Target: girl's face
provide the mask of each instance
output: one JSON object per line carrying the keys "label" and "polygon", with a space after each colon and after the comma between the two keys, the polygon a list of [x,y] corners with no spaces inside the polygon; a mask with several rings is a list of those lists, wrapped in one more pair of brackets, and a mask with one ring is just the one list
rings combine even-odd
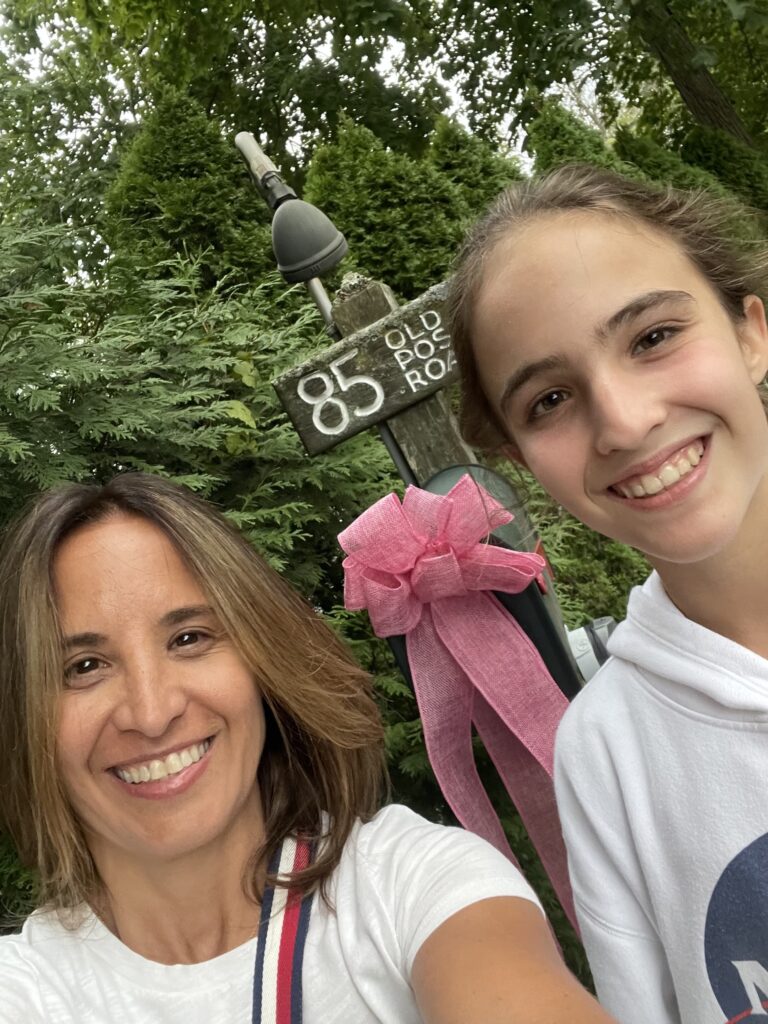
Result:
{"label": "girl's face", "polygon": [[63,541],[54,562],[54,584],[64,646],[65,673],[57,733],[57,764],[70,801],[85,830],[90,849],[102,874],[153,859],[171,860],[218,842],[248,834],[251,848],[258,840],[262,813],[255,779],[264,740],[263,706],[252,675],[214,614],[201,588],[163,532],[146,520],[120,515],[77,530]]}
{"label": "girl's face", "polygon": [[527,466],[550,494],[576,517],[602,534],[639,548],[654,562],[692,563],[718,554],[734,541],[748,516],[756,521],[768,505],[768,423],[755,386],[768,371],[768,334],[761,302],[752,296],[745,303],[746,320],[735,327],[711,286],[673,241],[630,220],[605,214],[579,211],[539,217],[501,242],[491,256],[473,320],[474,350],[484,391],[509,432],[511,454]]}

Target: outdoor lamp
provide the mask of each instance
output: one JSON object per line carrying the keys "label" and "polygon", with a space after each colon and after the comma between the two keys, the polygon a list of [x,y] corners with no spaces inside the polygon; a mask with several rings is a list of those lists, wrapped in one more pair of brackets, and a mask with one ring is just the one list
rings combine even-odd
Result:
{"label": "outdoor lamp", "polygon": [[257,188],[274,213],[272,223],[272,243],[279,270],[287,283],[307,283],[334,268],[347,253],[348,247],[343,235],[325,214],[314,206],[298,198],[293,190],[281,178],[275,166],[262,151],[251,132],[239,132],[234,141],[245,160]]}

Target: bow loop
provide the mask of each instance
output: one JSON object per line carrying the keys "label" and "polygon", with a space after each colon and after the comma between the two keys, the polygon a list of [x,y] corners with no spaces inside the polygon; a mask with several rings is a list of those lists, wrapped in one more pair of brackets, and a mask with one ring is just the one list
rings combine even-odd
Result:
{"label": "bow loop", "polygon": [[511,521],[513,516],[466,474],[446,496],[436,495],[412,486],[407,489],[401,505],[395,493],[380,499],[339,535],[339,542],[348,556],[344,561],[346,607],[357,610],[367,608],[376,632],[382,637],[411,631],[421,619],[417,604],[489,589],[519,592],[541,572],[545,562],[537,555],[491,546],[482,542],[495,527]]}

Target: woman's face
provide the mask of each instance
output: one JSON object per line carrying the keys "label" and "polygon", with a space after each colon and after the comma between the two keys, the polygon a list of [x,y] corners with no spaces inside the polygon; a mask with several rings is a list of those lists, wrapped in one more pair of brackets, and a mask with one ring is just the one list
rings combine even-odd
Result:
{"label": "woman's face", "polygon": [[753,297],[745,303],[746,321],[735,328],[708,282],[670,239],[624,218],[584,211],[543,216],[503,240],[491,256],[474,317],[474,349],[482,384],[511,438],[510,452],[523,462],[558,502],[594,530],[640,549],[653,560],[688,564],[717,554],[736,539],[746,518],[768,508],[768,424],[755,386],[768,371],[768,337],[761,303]]}
{"label": "woman's face", "polygon": [[248,830],[252,847],[260,840],[261,810],[255,778],[264,742],[263,706],[252,675],[209,607],[202,590],[162,531],[142,518],[120,515],[77,530],[63,542],[54,561],[54,585],[64,644],[65,675],[58,722],[57,763],[66,790],[100,871],[132,861],[176,858]]}

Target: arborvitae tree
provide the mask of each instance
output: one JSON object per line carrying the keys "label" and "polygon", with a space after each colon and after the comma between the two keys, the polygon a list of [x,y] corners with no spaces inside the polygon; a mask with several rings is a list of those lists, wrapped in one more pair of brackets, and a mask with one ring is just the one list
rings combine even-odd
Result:
{"label": "arborvitae tree", "polygon": [[637,134],[622,126],[616,130],[614,142],[615,153],[624,161],[636,165],[653,181],[668,184],[680,189],[697,190],[703,189],[724,199],[733,201],[734,197],[714,175],[703,169],[687,163],[675,152],[660,145],[648,135]]}
{"label": "arborvitae tree", "polygon": [[768,163],[757,151],[737,141],[725,132],[697,126],[688,133],[682,145],[682,156],[687,162],[704,168],[719,179],[727,188],[747,204],[768,213]]}
{"label": "arborvitae tree", "polygon": [[427,160],[459,188],[467,208],[473,216],[479,213],[507,186],[514,181],[521,180],[523,176],[518,159],[501,154],[486,141],[465,131],[454,119],[440,116],[430,139]]}
{"label": "arborvitae tree", "polygon": [[320,604],[328,607],[336,601],[337,567],[335,536],[342,524],[389,486],[392,478],[384,449],[365,436],[319,460],[308,459],[272,388],[271,379],[281,370],[303,359],[318,343],[319,317],[304,305],[296,315],[289,295],[284,319],[275,307],[272,288],[257,288],[226,295],[201,290],[197,265],[180,261],[164,267],[164,279],[150,280],[143,272],[114,268],[108,282],[99,289],[40,281],[39,269],[55,240],[49,235],[15,237],[11,225],[0,225],[0,271],[4,279],[15,275],[17,289],[1,298],[3,329],[0,355],[0,526],[32,493],[67,480],[104,480],[120,470],[139,469],[165,473],[222,504],[263,552]]}
{"label": "arborvitae tree", "polygon": [[568,163],[585,163],[612,170],[633,178],[644,178],[643,173],[636,167],[621,160],[608,146],[598,131],[588,126],[567,110],[554,97],[543,101],[540,112],[528,129],[527,145],[535,155],[535,169],[538,174]]}
{"label": "arborvitae tree", "polygon": [[255,281],[273,268],[266,206],[251,185],[232,143],[223,138],[220,128],[195,101],[170,88],[140,125],[122,158],[118,175],[106,194],[105,238],[113,252],[130,254],[131,265],[142,264],[160,275],[175,256],[188,256],[198,261],[202,284],[210,288],[225,277],[231,281]]}
{"label": "arborvitae tree", "polygon": [[386,148],[371,132],[343,118],[336,143],[318,149],[311,160],[307,176],[304,198],[321,208],[347,236],[350,248],[349,262],[362,272],[386,282],[404,298],[412,298],[446,276],[469,213],[462,189],[428,160],[415,160]]}
{"label": "arborvitae tree", "polygon": [[731,209],[730,230],[734,238],[750,242],[760,241],[765,237],[766,221],[754,208],[745,205],[710,172],[685,162],[677,153],[661,146],[648,136],[635,134],[622,127],[617,130],[615,138],[615,152],[624,160],[635,164],[654,181],[660,184],[668,184],[680,189],[697,191],[704,190],[719,199]]}

